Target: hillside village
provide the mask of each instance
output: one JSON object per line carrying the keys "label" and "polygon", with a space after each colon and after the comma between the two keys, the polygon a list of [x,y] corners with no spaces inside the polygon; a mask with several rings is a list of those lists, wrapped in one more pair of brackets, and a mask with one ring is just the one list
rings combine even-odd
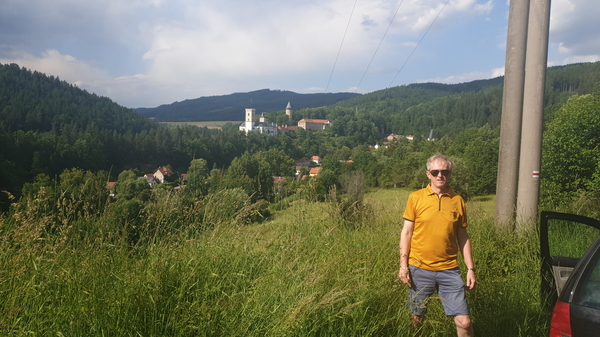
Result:
{"label": "hillside village", "polygon": [[[0,180],[0,189],[11,194],[0,194],[0,208],[5,211],[9,209],[12,197],[21,198],[23,186],[38,179],[51,181],[65,174],[105,174],[102,183],[118,181],[117,176],[126,170],[144,180],[147,186],[164,186],[158,190],[185,186],[185,176],[192,160],[200,158],[206,161],[206,168],[222,172],[227,181],[227,188],[238,186],[235,175],[227,175],[234,160],[247,156],[249,160],[237,171],[246,181],[245,192],[252,194],[252,188],[271,185],[257,179],[255,167],[258,161],[266,161],[272,176],[304,177],[324,177],[320,183],[339,184],[336,180],[346,171],[363,171],[370,187],[404,187],[420,184],[418,158],[434,151],[443,151],[463,160],[470,194],[494,193],[494,182],[480,179],[476,173],[484,168],[490,172],[496,172],[498,132],[501,114],[502,78],[451,85],[424,83],[401,86],[354,97],[328,106],[318,106],[296,110],[292,109],[293,100],[285,99],[284,109],[257,114],[255,107],[245,109],[239,100],[233,103],[222,97],[209,107],[215,111],[237,109],[237,121],[244,112],[244,123],[227,125],[218,130],[184,124],[164,125],[144,117],[105,98],[88,93],[60,79],[11,64],[0,66],[0,98],[0,135],[3,145],[0,151],[0,168],[7,179]],[[597,94],[597,80],[600,75],[600,62],[549,68],[547,98],[550,123],[554,113],[567,103],[570,96]],[[331,172],[312,156],[318,156],[322,162],[331,163],[333,159],[353,163]],[[286,164],[279,166],[268,156],[273,156]],[[328,185],[320,187],[319,193],[326,193]],[[250,96],[238,96],[250,103]],[[432,142],[445,137],[448,141]]]}
{"label": "hillside village", "polygon": [[[297,126],[278,126],[265,120],[264,112],[256,122],[256,109],[248,107],[245,111],[245,122],[239,125],[239,130],[247,133],[253,132],[271,136],[296,131],[300,128],[311,131],[319,131],[331,128],[332,124],[329,120],[323,119],[302,119],[298,121]],[[167,182],[176,183],[176,189],[184,187],[187,177],[187,173],[175,173],[169,166],[160,166],[151,173],[147,173],[137,179],[140,180],[145,180],[150,187]],[[310,157],[304,157],[295,160],[295,179],[303,180],[309,177],[313,177],[318,176],[321,171],[322,157],[314,155]],[[398,141],[401,139],[413,140],[415,136],[409,135],[405,136],[392,133],[386,137],[383,143],[385,147],[390,143]],[[288,117],[289,122],[293,124],[293,109],[289,101],[284,112]],[[107,188],[111,196],[116,197],[115,189],[117,182],[107,182]],[[274,176],[273,179],[275,185],[282,183],[286,177]],[[377,143],[369,147],[373,150],[379,149],[380,145]],[[434,140],[432,129],[427,140]],[[352,163],[352,160],[342,162]]]}
{"label": "hillside village", "polygon": [[[185,186],[187,175],[186,173],[175,173],[169,166],[160,166],[151,173],[147,173],[137,179],[146,181],[149,187],[153,187],[159,184],[170,183],[175,183],[175,189],[179,189]],[[295,179],[303,180],[310,177],[314,177],[318,176],[322,169],[322,157],[316,156],[304,157],[295,160]],[[401,139],[414,140],[414,135],[407,136],[392,134],[387,136],[383,146],[387,147],[388,145]],[[107,187],[110,196],[117,197],[116,190],[117,182],[107,182]],[[286,177],[278,176],[273,176],[273,181],[275,186],[284,182]],[[372,150],[377,150],[381,147],[378,143],[373,146],[368,146]],[[354,163],[351,159],[346,161],[340,160],[340,162],[349,163]],[[255,128],[252,132],[260,132],[261,128]],[[426,140],[433,140],[431,137]]]}

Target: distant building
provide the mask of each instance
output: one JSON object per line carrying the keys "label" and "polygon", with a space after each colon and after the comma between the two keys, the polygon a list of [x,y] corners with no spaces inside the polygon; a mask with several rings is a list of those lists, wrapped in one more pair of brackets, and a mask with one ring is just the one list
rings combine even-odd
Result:
{"label": "distant building", "polygon": [[157,182],[153,174],[152,173],[148,173],[147,175],[146,173],[142,179],[145,179],[146,181],[149,185],[151,187],[157,184]]}
{"label": "distant building", "polygon": [[401,138],[403,138],[403,136],[395,134],[391,133],[393,134],[391,134],[385,138],[388,140],[386,141],[391,141],[389,142],[395,141]]}
{"label": "distant building", "polygon": [[312,161],[311,158],[304,157],[302,158],[295,160],[296,166],[306,167],[311,166]]}
{"label": "distant building", "polygon": [[291,104],[291,102],[288,102],[288,104],[285,110],[285,112],[288,117],[290,122],[292,121],[292,116],[293,110]]}
{"label": "distant building", "polygon": [[[173,172],[170,168],[166,167],[163,166],[156,169],[153,174],[153,178],[160,182],[160,183],[164,183],[166,178],[171,176],[174,174]],[[148,176],[147,179],[148,181]]]}
{"label": "distant building", "polygon": [[248,108],[244,110],[246,111],[245,122],[239,126],[239,130],[244,131],[247,135],[249,131],[250,132],[256,132],[268,135],[277,135],[278,131],[277,126],[271,123],[265,121],[264,116],[265,115],[261,115],[260,121],[255,121],[256,115],[255,117],[256,111],[252,108]]}
{"label": "distant building", "polygon": [[113,197],[115,196],[116,186],[116,182],[107,182],[106,187],[107,188],[109,192],[109,196]]}
{"label": "distant building", "polygon": [[307,130],[316,131],[323,130],[327,129],[331,127],[331,123],[329,120],[323,119],[301,119],[298,123],[298,127]]}
{"label": "distant building", "polygon": [[431,141],[435,140],[434,135],[434,130],[432,129],[431,128],[430,133],[428,139],[430,141]]}
{"label": "distant building", "polygon": [[313,167],[312,169],[311,167],[309,174],[311,177],[316,176],[319,174],[322,168],[320,167]]}
{"label": "distant building", "polygon": [[296,126],[278,126],[278,133],[280,134],[284,134],[291,131],[297,131],[298,129],[298,127]]}

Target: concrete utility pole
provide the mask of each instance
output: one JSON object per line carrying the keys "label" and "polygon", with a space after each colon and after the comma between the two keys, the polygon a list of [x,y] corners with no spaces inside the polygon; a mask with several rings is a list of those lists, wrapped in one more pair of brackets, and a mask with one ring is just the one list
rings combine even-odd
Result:
{"label": "concrete utility pole", "polygon": [[517,194],[522,115],[525,63],[530,0],[511,0],[510,4],[509,13],[503,96],[498,168],[496,195],[496,206],[495,219],[497,227],[503,228],[512,224],[515,219],[515,215]]}
{"label": "concrete utility pole", "polygon": [[530,0],[529,24],[527,46],[522,128],[520,158],[519,180],[518,185],[516,225],[518,231],[535,228],[538,214],[539,192],[539,175],[541,163],[542,136],[545,88],[547,64],[550,12],[550,0]]}

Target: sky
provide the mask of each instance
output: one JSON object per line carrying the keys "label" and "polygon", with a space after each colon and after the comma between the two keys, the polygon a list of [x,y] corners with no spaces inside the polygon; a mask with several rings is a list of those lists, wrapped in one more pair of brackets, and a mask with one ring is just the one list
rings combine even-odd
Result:
{"label": "sky", "polygon": [[[421,82],[458,83],[504,75],[509,2],[505,0],[88,0],[0,0],[0,64],[13,63],[54,76],[129,108],[150,107],[206,96],[222,95],[265,89],[293,91],[299,93],[347,92],[367,93],[395,86]],[[552,0],[548,66],[600,61],[600,0]]]}

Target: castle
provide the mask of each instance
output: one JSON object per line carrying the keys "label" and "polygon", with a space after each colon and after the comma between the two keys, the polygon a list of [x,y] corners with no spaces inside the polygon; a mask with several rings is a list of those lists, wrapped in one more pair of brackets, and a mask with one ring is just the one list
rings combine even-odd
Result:
{"label": "castle", "polygon": [[[256,121],[256,109],[251,108],[247,108],[245,111],[245,122],[239,126],[239,130],[244,131],[247,135],[249,131],[250,132],[257,132],[262,133],[268,135],[278,135],[278,127],[272,123],[266,122],[264,114],[261,115],[258,121]],[[286,110],[286,114],[291,122],[292,120],[292,109],[291,104],[289,101]]]}
{"label": "castle", "polygon": [[[239,126],[239,130],[248,134],[248,132],[256,132],[268,135],[276,135],[281,133],[285,133],[289,131],[295,131],[299,128],[312,131],[324,130],[329,128],[333,125],[329,120],[323,119],[302,119],[299,121],[297,126],[278,126],[265,120],[264,112],[256,122],[256,109],[250,108],[246,108],[245,122]],[[290,122],[293,120],[292,116],[293,110],[290,102],[288,102],[285,112]]]}

